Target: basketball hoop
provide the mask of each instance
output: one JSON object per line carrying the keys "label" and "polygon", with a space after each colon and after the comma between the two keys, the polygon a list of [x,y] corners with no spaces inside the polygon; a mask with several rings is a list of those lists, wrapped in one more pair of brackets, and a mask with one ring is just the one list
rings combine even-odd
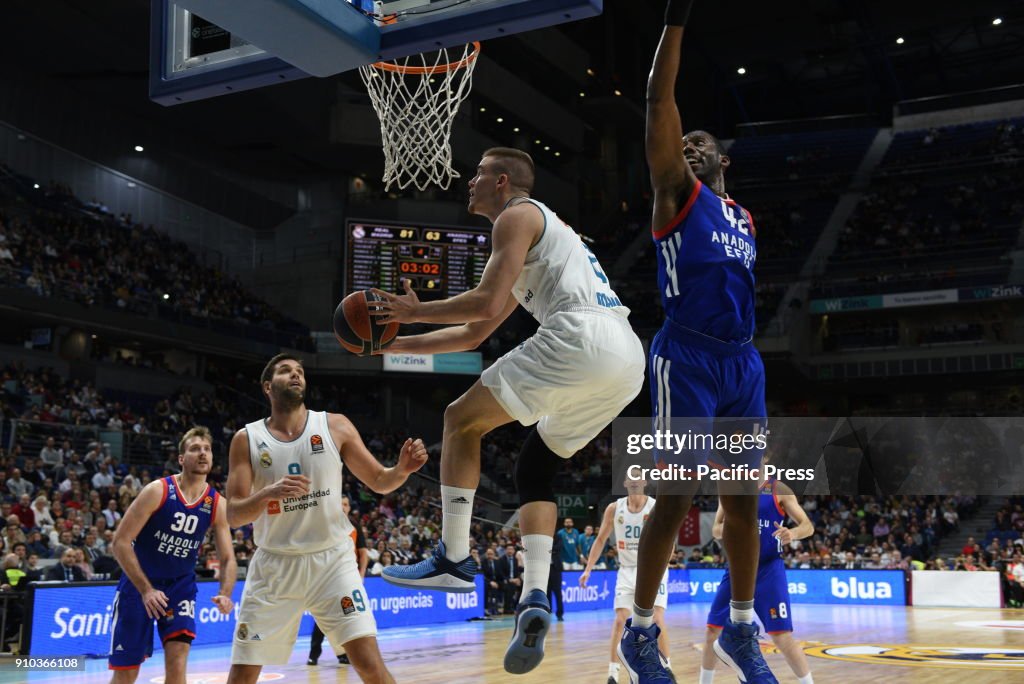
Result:
{"label": "basketball hoop", "polygon": [[447,190],[452,179],[460,177],[452,166],[450,139],[452,125],[459,108],[471,89],[473,71],[480,52],[480,42],[473,42],[461,48],[443,49],[387,62],[380,62],[360,67],[359,71],[381,123],[382,144],[385,157],[384,183],[387,190],[395,183],[400,190],[412,185],[423,191],[432,183]]}

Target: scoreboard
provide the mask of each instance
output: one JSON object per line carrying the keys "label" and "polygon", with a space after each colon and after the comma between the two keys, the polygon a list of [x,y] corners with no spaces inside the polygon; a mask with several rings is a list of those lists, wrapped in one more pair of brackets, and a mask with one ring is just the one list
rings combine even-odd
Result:
{"label": "scoreboard", "polygon": [[402,279],[409,279],[421,299],[440,299],[457,295],[478,285],[491,251],[491,230],[410,225],[352,220],[346,224],[346,259],[344,279],[345,294],[374,287],[391,292],[402,293]]}

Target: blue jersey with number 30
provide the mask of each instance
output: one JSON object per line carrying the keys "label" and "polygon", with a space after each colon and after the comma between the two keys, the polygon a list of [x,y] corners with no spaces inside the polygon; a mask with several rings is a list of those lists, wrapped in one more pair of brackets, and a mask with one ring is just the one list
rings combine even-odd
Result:
{"label": "blue jersey with number 30", "polygon": [[188,503],[178,486],[176,477],[170,476],[162,480],[164,491],[162,503],[145,524],[134,543],[134,550],[143,571],[148,578],[172,578],[193,574],[199,551],[208,530],[214,519],[220,496],[209,484],[202,495],[194,502]]}
{"label": "blue jersey with number 30", "polygon": [[755,228],[750,213],[730,199],[721,198],[699,181],[680,211],[667,225],[653,231],[657,254],[658,282],[665,314],[671,321],[697,332],[727,342],[745,342],[753,337],[755,327],[754,264],[756,259]]}

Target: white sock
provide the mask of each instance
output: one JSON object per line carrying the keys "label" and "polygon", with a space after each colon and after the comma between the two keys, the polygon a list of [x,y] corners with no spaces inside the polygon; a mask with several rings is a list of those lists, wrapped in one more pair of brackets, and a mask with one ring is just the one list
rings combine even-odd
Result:
{"label": "white sock", "polygon": [[536,589],[547,592],[553,542],[553,536],[539,534],[527,534],[522,537],[525,553],[522,597],[525,597],[531,590]]}
{"label": "white sock", "polygon": [[442,539],[445,545],[446,557],[453,562],[460,562],[469,556],[469,539],[475,490],[441,485],[442,508],[443,512]]}
{"label": "white sock", "polygon": [[620,664],[616,662],[617,663],[609,663],[608,672],[608,676],[618,682],[620,669]]}
{"label": "white sock", "polygon": [[813,678],[810,672],[806,675],[798,679],[798,684],[813,684]]}
{"label": "white sock", "polygon": [[632,627],[645,629],[650,627],[653,623],[654,609],[641,609],[634,603],[633,608],[632,621],[631,623]]}
{"label": "white sock", "polygon": [[714,676],[714,670],[707,670],[701,667],[699,677],[699,684],[712,684]]}
{"label": "white sock", "polygon": [[730,619],[735,623],[753,623],[755,614],[753,604],[753,600],[747,601],[738,601],[732,600],[730,603]]}

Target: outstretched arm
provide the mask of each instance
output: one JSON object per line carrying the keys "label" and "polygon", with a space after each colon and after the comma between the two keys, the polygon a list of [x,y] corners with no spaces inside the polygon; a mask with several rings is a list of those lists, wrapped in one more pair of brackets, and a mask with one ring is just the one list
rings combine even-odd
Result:
{"label": "outstretched arm", "polygon": [[395,490],[405,482],[410,474],[418,470],[427,462],[428,455],[421,439],[407,439],[401,449],[398,462],[395,466],[385,467],[368,450],[355,427],[345,416],[338,414],[328,414],[329,429],[344,463],[358,479],[375,492],[385,494]]}
{"label": "outstretched arm", "polygon": [[525,263],[528,251],[541,235],[545,225],[544,216],[535,205],[525,203],[505,209],[495,221],[492,232],[493,250],[477,287],[445,300],[422,303],[408,287],[405,295],[401,296],[375,289],[384,301],[374,303],[371,313],[382,324],[393,322],[406,323],[420,322],[425,323],[457,324],[495,319],[506,307],[510,293]]}
{"label": "outstretched arm", "polygon": [[453,326],[418,335],[397,337],[393,343],[385,349],[386,353],[408,353],[431,354],[473,350],[491,335],[507,318],[519,304],[513,295],[509,294],[505,306],[498,315],[488,320],[471,322],[460,326]]}
{"label": "outstretched arm", "polygon": [[687,20],[693,0],[669,0],[666,16],[666,24],[654,58],[647,89],[646,154],[655,195],[654,228],[658,229],[667,224],[679,210],[679,196],[689,196],[698,181],[685,159],[681,117],[675,99],[675,88],[680,65],[683,25]]}

